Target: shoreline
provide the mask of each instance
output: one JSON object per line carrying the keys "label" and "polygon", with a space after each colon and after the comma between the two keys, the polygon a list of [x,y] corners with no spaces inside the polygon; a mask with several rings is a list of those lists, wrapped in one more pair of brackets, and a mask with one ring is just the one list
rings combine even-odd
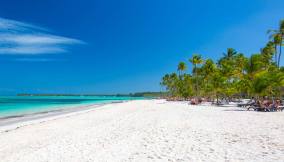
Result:
{"label": "shoreline", "polygon": [[130,102],[132,100],[127,100],[123,101],[115,101],[107,103],[98,103],[94,104],[80,105],[72,107],[67,108],[61,108],[61,109],[45,111],[32,113],[31,114],[15,115],[10,116],[0,117],[0,133],[7,132],[23,127],[28,125],[45,122],[48,121],[75,115],[88,112],[104,106],[107,105],[117,104],[126,102]]}
{"label": "shoreline", "polygon": [[193,105],[189,105],[184,102],[168,102],[164,100],[135,100],[121,103],[106,104],[95,108],[33,121],[19,127],[0,133],[0,160],[7,162],[23,162],[66,161],[137,161],[255,161],[283,161],[284,147],[284,112],[272,113],[262,113],[251,111],[240,111],[240,108],[234,107],[218,107]]}

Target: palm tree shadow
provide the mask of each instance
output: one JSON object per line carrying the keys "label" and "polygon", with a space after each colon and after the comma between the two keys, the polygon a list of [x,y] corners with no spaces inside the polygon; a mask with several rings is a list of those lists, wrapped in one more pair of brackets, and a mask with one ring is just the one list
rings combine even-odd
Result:
{"label": "palm tree shadow", "polygon": [[243,111],[247,112],[249,110],[241,109],[231,109],[229,110],[222,110],[225,111]]}

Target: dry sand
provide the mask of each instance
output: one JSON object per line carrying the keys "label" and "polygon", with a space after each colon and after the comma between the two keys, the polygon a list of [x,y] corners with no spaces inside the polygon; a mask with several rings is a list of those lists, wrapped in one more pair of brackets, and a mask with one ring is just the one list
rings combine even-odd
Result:
{"label": "dry sand", "polygon": [[120,161],[207,161],[255,161],[259,162],[278,161],[284,161],[284,112],[273,112],[269,113],[248,111],[240,111],[243,109],[231,107],[191,106],[185,103],[173,102],[168,102],[161,100],[142,100],[116,104],[111,104],[89,110],[28,122],[30,123],[19,123],[10,127],[2,127],[0,135],[0,162],[53,162]]}

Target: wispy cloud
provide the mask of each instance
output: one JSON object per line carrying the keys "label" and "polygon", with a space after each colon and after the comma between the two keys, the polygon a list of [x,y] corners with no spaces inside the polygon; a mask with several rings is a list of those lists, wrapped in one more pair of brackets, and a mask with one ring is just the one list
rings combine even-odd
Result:
{"label": "wispy cloud", "polygon": [[63,53],[68,51],[62,47],[51,46],[43,45],[45,46],[32,45],[30,46],[22,46],[4,47],[0,47],[0,54],[5,54],[16,55],[20,54],[33,55],[44,54],[59,53]]}
{"label": "wispy cloud", "polygon": [[40,31],[50,31],[49,29],[45,28],[39,26],[24,22],[17,21],[3,18],[0,17],[0,31],[2,30],[6,31],[4,30],[11,30],[11,32],[26,32],[35,30]]}
{"label": "wispy cloud", "polygon": [[50,34],[50,30],[42,27],[27,23],[18,21],[11,20],[0,18],[0,54],[17,54],[28,55],[45,54],[60,53],[67,52],[66,47],[71,45],[78,44],[83,44],[84,42],[80,40],[56,35]]}
{"label": "wispy cloud", "polygon": [[56,59],[42,58],[17,58],[19,59],[15,59],[14,61],[21,62],[49,62],[60,61],[61,62],[62,61],[66,61],[61,59]]}

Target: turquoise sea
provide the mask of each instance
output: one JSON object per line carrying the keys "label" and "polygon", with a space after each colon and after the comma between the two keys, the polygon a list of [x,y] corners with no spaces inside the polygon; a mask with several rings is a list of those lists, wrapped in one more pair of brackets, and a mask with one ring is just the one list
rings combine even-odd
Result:
{"label": "turquoise sea", "polygon": [[55,110],[66,109],[74,107],[77,107],[81,105],[100,104],[116,102],[131,100],[135,100],[142,99],[144,98],[134,97],[122,97],[102,96],[0,96],[0,117],[4,117],[21,115],[37,113]]}

